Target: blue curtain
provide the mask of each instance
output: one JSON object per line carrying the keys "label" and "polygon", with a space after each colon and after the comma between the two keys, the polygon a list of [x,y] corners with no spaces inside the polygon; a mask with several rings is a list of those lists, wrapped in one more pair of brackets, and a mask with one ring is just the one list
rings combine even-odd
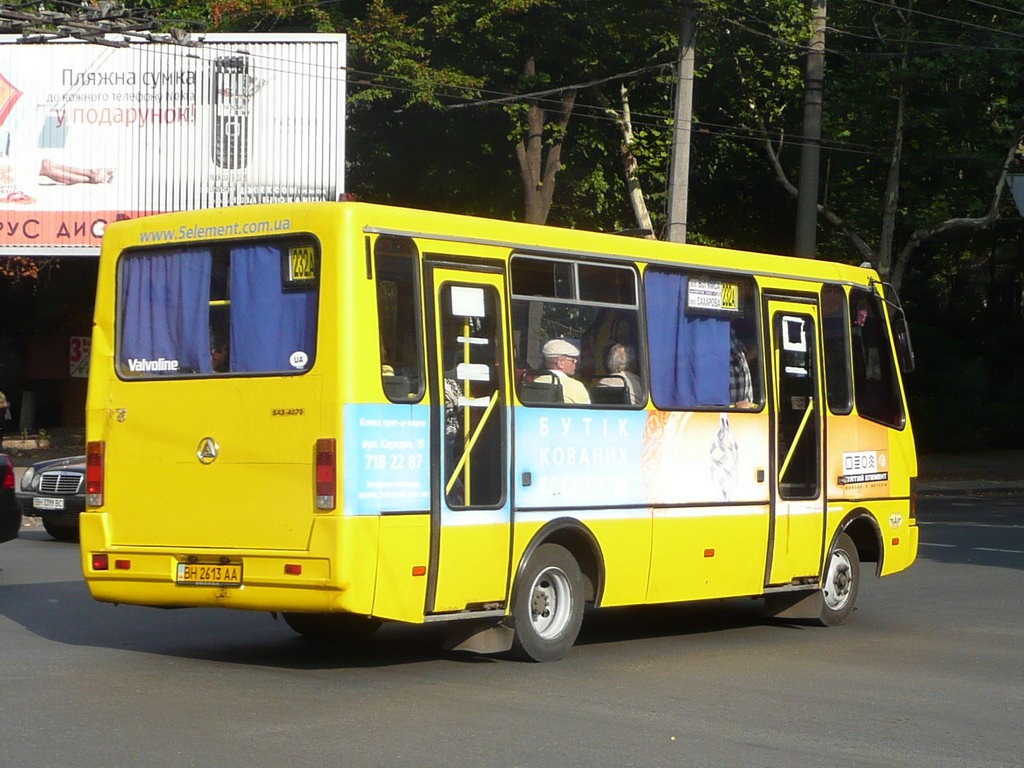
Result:
{"label": "blue curtain", "polygon": [[649,348],[651,353],[652,398],[660,408],[688,408],[704,406],[725,406],[729,404],[730,323],[728,319],[702,315],[686,315],[687,276],[650,270],[645,275]]}
{"label": "blue curtain", "polygon": [[177,370],[140,369],[142,373],[211,372],[208,307],[212,258],[209,249],[195,248],[125,258],[122,270],[121,315],[123,323],[121,346],[121,364],[126,371],[130,369],[129,360],[158,361],[161,357],[168,361],[177,361]]}
{"label": "blue curtain", "polygon": [[[230,269],[231,320],[230,339],[231,371],[265,372],[306,370],[311,366],[314,358],[317,308],[317,290],[284,291],[282,287],[282,250],[269,244],[232,249]],[[305,354],[307,361],[304,365],[292,365],[293,356],[296,352]]]}

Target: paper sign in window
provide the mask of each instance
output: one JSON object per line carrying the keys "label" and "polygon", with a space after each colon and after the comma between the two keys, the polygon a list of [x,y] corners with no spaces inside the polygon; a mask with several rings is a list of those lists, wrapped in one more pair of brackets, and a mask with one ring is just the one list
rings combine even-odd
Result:
{"label": "paper sign in window", "polygon": [[451,290],[451,310],[453,315],[460,317],[485,317],[484,289],[477,287],[453,286]]}
{"label": "paper sign in window", "polygon": [[794,352],[807,353],[806,333],[803,319],[798,317],[784,316],[782,323],[782,336],[783,348],[785,351]]}
{"label": "paper sign in window", "polygon": [[490,380],[490,370],[487,364],[459,363],[456,369],[456,379],[464,381],[478,381],[485,382]]}

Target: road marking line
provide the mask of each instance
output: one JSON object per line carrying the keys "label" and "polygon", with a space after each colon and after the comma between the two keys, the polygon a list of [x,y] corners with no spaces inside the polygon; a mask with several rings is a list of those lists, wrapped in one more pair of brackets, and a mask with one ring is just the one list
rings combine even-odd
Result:
{"label": "road marking line", "polygon": [[[970,547],[969,550],[976,551],[995,552],[1000,553],[1017,554],[1024,555],[1024,550],[984,547]],[[952,544],[925,542],[919,542],[919,546],[926,547],[957,548],[959,545]]]}

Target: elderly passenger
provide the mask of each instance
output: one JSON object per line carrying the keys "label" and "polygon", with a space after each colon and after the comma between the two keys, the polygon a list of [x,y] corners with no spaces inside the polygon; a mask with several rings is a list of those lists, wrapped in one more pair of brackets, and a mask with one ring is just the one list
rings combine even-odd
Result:
{"label": "elderly passenger", "polygon": [[558,378],[562,390],[563,402],[578,404],[590,404],[590,398],[585,385],[574,378],[580,355],[580,350],[570,341],[560,338],[547,341],[542,348],[545,368]]}

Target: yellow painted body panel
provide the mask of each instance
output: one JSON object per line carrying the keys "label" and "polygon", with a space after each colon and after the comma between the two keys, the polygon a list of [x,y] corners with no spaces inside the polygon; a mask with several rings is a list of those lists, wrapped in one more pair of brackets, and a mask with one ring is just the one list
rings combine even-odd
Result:
{"label": "yellow painted body panel", "polygon": [[423,620],[427,581],[426,574],[416,575],[412,570],[417,567],[426,568],[429,562],[430,524],[429,515],[382,516],[380,524],[380,543],[377,567],[377,585],[372,612],[375,616],[408,622],[417,622]]}
{"label": "yellow painted body panel", "polygon": [[[507,605],[524,553],[546,520],[512,511],[514,525],[449,525],[440,537],[441,569],[417,576],[412,569],[431,563],[431,522],[429,513],[388,516],[349,514],[343,508],[343,409],[350,404],[387,404],[380,380],[376,297],[366,258],[380,232],[410,233],[421,252],[469,257],[506,267],[513,251],[609,255],[639,263],[683,264],[753,273],[762,291],[818,293],[822,281],[867,287],[873,272],[838,264],[369,205],[325,203],[247,207],[150,217],[111,225],[104,241],[98,286],[87,411],[87,440],[107,442],[105,502],[81,517],[82,564],[91,592],[99,600],[166,606],[191,605],[291,611],[349,611],[409,622],[423,621],[429,579],[437,580],[436,611],[456,611],[491,603]],[[769,412],[728,415],[739,448],[739,480],[726,499],[716,497],[702,458],[707,455],[706,437],[718,429],[720,413],[660,412],[648,407],[643,452],[644,495],[632,511],[564,509],[547,515],[575,518],[596,540],[603,569],[602,606],[762,594],[771,557],[769,582],[819,574],[824,551],[849,515],[868,514],[878,527],[883,551],[882,575],[908,568],[917,555],[918,529],[909,515],[910,479],[918,472],[911,428],[892,429],[852,416],[827,415],[823,489],[828,499],[825,521],[791,507],[776,509],[774,537],[770,517]],[[302,376],[258,376],[195,380],[133,381],[118,378],[114,368],[117,259],[124,250],[145,246],[144,234],[161,228],[172,232],[186,226],[223,229],[206,240],[301,233],[313,234],[321,247],[320,303],[315,366]],[[176,586],[175,564],[190,556],[242,559],[245,583],[241,589]],[[314,444],[321,437],[335,437],[339,452],[338,508],[324,512],[314,508]],[[884,451],[889,472],[885,487],[838,486],[843,452]],[[219,441],[221,456],[208,467],[197,462],[198,441],[209,435]],[[130,570],[92,571],[93,552],[131,561]],[[289,220],[287,232],[258,231],[262,222]],[[284,564],[301,564],[302,575],[285,575]],[[411,420],[414,405],[393,407]],[[427,346],[427,329],[409,328]],[[415,407],[435,409],[428,393]],[[519,478],[509,475],[512,498]],[[162,245],[189,242],[186,236]]]}
{"label": "yellow painted body panel", "polygon": [[704,507],[656,511],[654,522],[652,569],[647,602],[655,603],[750,595],[760,593],[763,587],[766,561],[769,515],[767,507],[746,506],[741,508]]}
{"label": "yellow painted body panel", "polygon": [[907,569],[915,560],[918,552],[919,530],[916,520],[909,517],[907,501],[901,499],[885,499],[881,500],[860,501],[831,500],[828,509],[828,521],[829,541],[833,540],[840,524],[853,515],[867,515],[874,523],[882,544],[882,564],[879,575],[883,576]]}
{"label": "yellow painted body panel", "polygon": [[506,597],[508,581],[507,560],[509,534],[508,525],[486,525],[453,525],[444,527],[440,548],[442,559],[447,548],[456,552],[459,556],[446,558],[438,573],[437,594],[434,608],[437,613],[463,611],[469,604],[492,603],[503,603]]}
{"label": "yellow painted body panel", "polygon": [[771,572],[768,580],[770,584],[786,584],[797,578],[819,575],[821,569],[823,541],[823,503],[821,499],[806,501],[778,501],[776,505],[774,535]]}
{"label": "yellow painted body panel", "polygon": [[585,521],[588,528],[592,531],[601,547],[605,565],[605,582],[601,604],[605,606],[626,605],[646,602],[651,552],[651,522],[649,518],[616,520],[599,517]]}

